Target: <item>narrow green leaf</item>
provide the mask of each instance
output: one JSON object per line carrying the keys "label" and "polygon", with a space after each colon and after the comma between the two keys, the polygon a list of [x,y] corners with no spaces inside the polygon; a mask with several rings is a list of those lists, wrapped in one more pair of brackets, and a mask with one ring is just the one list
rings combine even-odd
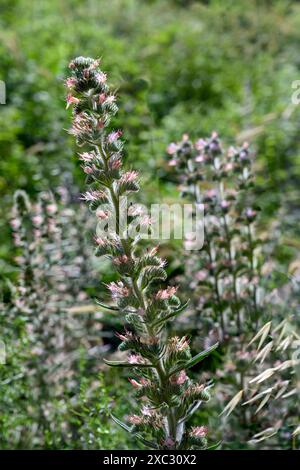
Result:
{"label": "narrow green leaf", "polygon": [[111,417],[115,423],[119,425],[121,427],[128,432],[132,434],[133,427],[130,427],[121,421],[113,415],[111,413]]}
{"label": "narrow green leaf", "polygon": [[219,441],[216,443],[211,445],[204,450],[214,450],[220,446],[222,442],[223,441]]}
{"label": "narrow green leaf", "polygon": [[170,376],[178,372],[183,369],[188,369],[192,367],[198,363],[203,360],[213,352],[219,345],[218,341],[217,343],[212,346],[209,348],[199,353],[195,356],[185,363],[181,364],[172,370],[170,371],[169,376]]}
{"label": "narrow green leaf", "polygon": [[149,367],[147,368],[155,367],[151,364],[147,364],[139,363],[134,364],[121,361],[111,361],[104,359],[102,360],[108,365],[112,367],[137,367],[142,368]]}
{"label": "narrow green leaf", "polygon": [[102,307],[108,310],[116,311],[120,311],[119,307],[107,305],[103,303],[97,299],[96,298],[96,303]]}

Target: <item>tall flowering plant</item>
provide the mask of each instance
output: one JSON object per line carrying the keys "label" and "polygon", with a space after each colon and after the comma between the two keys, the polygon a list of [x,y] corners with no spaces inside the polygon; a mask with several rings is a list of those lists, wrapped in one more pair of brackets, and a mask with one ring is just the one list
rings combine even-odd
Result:
{"label": "tall flowering plant", "polygon": [[[224,353],[224,364],[218,374],[223,383],[222,389],[218,393],[224,414],[231,412],[246,397],[244,386],[251,362],[251,355],[247,348],[247,344],[262,321],[262,312],[267,317],[269,306],[263,293],[261,266],[260,242],[255,235],[255,222],[257,218],[257,208],[253,203],[251,189],[253,185],[252,158],[247,142],[240,147],[224,148],[216,132],[208,138],[191,141],[188,135],[184,135],[180,142],[170,144],[166,150],[170,156],[169,165],[178,170],[182,195],[204,206],[204,246],[199,252],[195,252],[187,259],[185,276],[193,290],[193,308],[200,328],[205,322],[213,335],[221,339]],[[236,416],[237,422],[231,426],[225,425],[223,437],[227,440],[232,440],[235,433],[244,430],[246,439],[252,418],[244,407]],[[225,405],[231,396],[234,398]]]}
{"label": "tall flowering plant", "polygon": [[260,275],[259,242],[255,237],[255,221],[257,217],[257,211],[253,204],[249,190],[253,183],[251,156],[247,142],[241,147],[224,150],[218,135],[214,132],[209,139],[199,139],[193,143],[186,134],[180,142],[170,144],[167,150],[171,157],[168,163],[179,171],[182,194],[204,205],[204,246],[200,252],[189,258],[189,276],[197,293],[196,311],[205,312],[212,321],[213,326],[217,326],[221,338],[243,335],[249,328],[255,330],[261,309],[258,283]]}
{"label": "tall flowering plant", "polygon": [[[67,107],[73,104],[73,115],[70,133],[75,136],[78,145],[87,147],[78,155],[87,178],[88,189],[83,197],[102,224],[107,221],[108,230],[98,233],[95,238],[97,255],[109,257],[118,275],[118,280],[107,285],[114,302],[113,306],[105,306],[122,314],[128,328],[117,336],[121,339],[120,350],[129,353],[125,361],[105,361],[112,367],[130,368],[130,380],[138,402],[143,402],[140,411],[130,416],[127,424],[114,417],[116,422],[143,442],[148,447],[158,449],[180,449],[203,448],[207,446],[207,429],[203,426],[189,428],[186,424],[189,417],[197,410],[201,403],[210,400],[209,385],[201,383],[193,383],[186,371],[209,355],[216,345],[192,357],[187,337],[167,337],[166,325],[185,308],[176,295],[177,288],[173,286],[162,287],[160,283],[166,281],[165,261],[158,256],[156,247],[143,250],[138,232],[148,227],[151,221],[141,213],[136,206],[130,205],[125,215],[120,204],[121,199],[139,190],[139,175],[135,170],[123,171],[122,166],[122,131],[109,128],[111,120],[118,110],[115,97],[108,86],[106,74],[99,68],[99,60],[78,57],[69,64],[71,75],[66,81],[67,93]],[[136,234],[129,236],[127,224],[135,225]]]}

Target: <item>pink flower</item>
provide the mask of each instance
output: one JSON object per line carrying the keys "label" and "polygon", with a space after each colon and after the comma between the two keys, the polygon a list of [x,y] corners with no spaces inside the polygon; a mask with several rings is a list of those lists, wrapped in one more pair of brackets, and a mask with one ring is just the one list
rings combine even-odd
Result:
{"label": "pink flower", "polygon": [[257,213],[257,212],[250,208],[247,208],[246,213],[246,217],[250,219],[256,218],[255,217]]}
{"label": "pink flower", "polygon": [[99,104],[103,104],[105,102],[106,98],[106,97],[105,93],[101,93],[99,96],[98,100]]}
{"label": "pink flower", "polygon": [[94,190],[92,191],[87,191],[81,198],[82,200],[89,201],[96,201],[100,199],[106,198],[106,195],[104,191],[98,190]]}
{"label": "pink flower", "polygon": [[111,282],[110,284],[106,284],[106,286],[110,291],[112,295],[113,298],[117,298],[128,297],[130,293],[130,291],[128,287],[126,287],[122,281],[117,281],[119,282]]}
{"label": "pink flower", "polygon": [[221,206],[223,209],[227,209],[229,206],[229,202],[226,200],[222,200],[221,202]]}
{"label": "pink flower", "polygon": [[168,164],[169,166],[173,167],[177,166],[177,160],[175,159],[171,159]]}
{"label": "pink flower", "polygon": [[12,219],[11,222],[11,226],[14,230],[18,230],[16,229],[20,228],[21,224],[21,221],[18,219]]}
{"label": "pink flower", "polygon": [[141,363],[143,362],[143,358],[140,355],[132,354],[128,357],[128,362],[131,364],[136,364]]}
{"label": "pink flower", "polygon": [[133,170],[131,171],[125,172],[120,179],[121,184],[122,183],[125,183],[132,182],[136,180],[138,176],[138,172]]}
{"label": "pink flower", "polygon": [[68,109],[71,104],[77,104],[81,101],[79,99],[75,97],[70,94],[68,94],[66,100],[67,104],[66,108]]}
{"label": "pink flower", "polygon": [[74,86],[77,82],[78,81],[74,78],[72,77],[68,77],[70,78],[67,78],[65,82],[67,87],[68,88],[70,89],[74,87]]}
{"label": "pink flower", "polygon": [[47,205],[47,213],[50,215],[52,215],[56,213],[57,211],[57,205],[53,203],[54,204],[51,204]]}
{"label": "pink flower", "polygon": [[199,438],[203,438],[207,436],[208,430],[206,426],[199,426],[197,427],[193,427],[191,430],[190,434],[194,437]]}
{"label": "pink flower", "polygon": [[107,95],[106,102],[107,103],[111,103],[115,102],[116,98],[114,95],[109,95],[108,97]]}
{"label": "pink flower", "polygon": [[168,299],[175,294],[178,288],[179,287],[170,286],[163,290],[159,290],[156,295],[156,299],[160,300],[164,300]]}
{"label": "pink flower", "polygon": [[120,130],[116,130],[118,131],[114,131],[110,133],[107,137],[108,142],[111,144],[117,140],[122,134],[122,131]]}
{"label": "pink flower", "polygon": [[207,144],[207,141],[206,140],[201,138],[196,141],[195,146],[196,150],[200,151],[204,149]]}
{"label": "pink flower", "polygon": [[95,74],[95,78],[98,83],[100,84],[104,84],[106,82],[107,78],[106,74],[105,73],[100,71]]}
{"label": "pink flower", "polygon": [[201,155],[197,155],[195,158],[195,162],[200,163],[202,163],[204,160],[204,156],[200,154]]}
{"label": "pink flower", "polygon": [[175,375],[170,378],[170,382],[175,385],[181,385],[185,383],[185,382],[188,378],[185,371],[183,370],[177,375]]}
{"label": "pink flower", "polygon": [[213,189],[209,189],[211,190],[206,191],[205,196],[210,199],[214,198],[217,195],[215,190]]}
{"label": "pink flower", "polygon": [[131,383],[133,387],[139,389],[143,387],[141,384],[134,379],[128,378],[130,379],[128,379],[130,383]]}
{"label": "pink flower", "polygon": [[102,220],[104,220],[108,218],[109,217],[109,213],[110,212],[106,211],[99,209],[96,213],[97,217],[98,217]]}
{"label": "pink flower", "polygon": [[138,425],[142,424],[143,420],[142,418],[137,415],[131,415],[133,416],[129,416],[128,420],[131,424]]}
{"label": "pink flower", "polygon": [[43,217],[39,215],[37,215],[33,217],[32,220],[34,224],[35,225],[40,226],[43,222]]}
{"label": "pink flower", "polygon": [[170,143],[167,148],[167,153],[170,155],[172,155],[176,153],[179,148],[179,146],[178,145],[174,143]]}

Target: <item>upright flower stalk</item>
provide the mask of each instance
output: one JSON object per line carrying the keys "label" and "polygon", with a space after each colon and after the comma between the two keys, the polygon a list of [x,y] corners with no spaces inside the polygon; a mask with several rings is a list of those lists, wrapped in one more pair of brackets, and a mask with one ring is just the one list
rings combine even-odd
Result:
{"label": "upright flower stalk", "polygon": [[[122,198],[139,190],[138,172],[122,170],[122,131],[109,129],[111,120],[118,110],[115,97],[110,91],[105,74],[100,69],[98,60],[80,57],[70,63],[71,76],[65,81],[68,89],[67,106],[73,105],[73,120],[70,133],[74,135],[79,146],[85,146],[84,152],[79,155],[89,188],[83,196],[102,224],[106,221],[110,230],[96,235],[96,255],[109,257],[120,279],[107,285],[114,303],[110,308],[123,314],[128,329],[117,337],[121,339],[120,350],[129,352],[126,361],[106,361],[110,366],[130,368],[131,374],[130,381],[138,399],[143,397],[143,404],[139,413],[130,416],[128,425],[116,418],[114,420],[150,448],[175,449],[206,448],[206,431],[204,426],[187,429],[186,422],[199,405],[209,399],[209,386],[202,384],[194,384],[185,371],[206,357],[217,345],[191,358],[188,338],[166,337],[166,323],[176,317],[184,308],[176,294],[177,288],[173,286],[162,287],[159,283],[166,280],[165,261],[158,257],[156,246],[145,250],[140,246],[138,230],[151,229],[151,221],[140,212],[137,206],[130,205],[128,212],[124,216],[120,202]],[[135,226],[137,230],[136,236],[129,236],[126,222]],[[114,228],[111,227],[110,221],[114,221]]]}
{"label": "upright flower stalk", "polygon": [[249,329],[255,330],[259,315],[258,306],[257,283],[260,274],[257,253],[258,242],[254,238],[254,225],[258,212],[252,207],[248,191],[252,184],[251,159],[247,142],[240,148],[231,147],[225,151],[215,131],[209,139],[199,139],[193,143],[186,134],[179,143],[170,144],[167,151],[171,157],[169,164],[179,170],[183,194],[204,205],[205,214],[204,221],[204,244],[202,252],[197,254],[198,260],[193,259],[193,277],[196,281],[200,302],[196,307],[200,310],[210,311],[213,321],[220,326],[220,335],[223,339],[230,335],[242,335]]}

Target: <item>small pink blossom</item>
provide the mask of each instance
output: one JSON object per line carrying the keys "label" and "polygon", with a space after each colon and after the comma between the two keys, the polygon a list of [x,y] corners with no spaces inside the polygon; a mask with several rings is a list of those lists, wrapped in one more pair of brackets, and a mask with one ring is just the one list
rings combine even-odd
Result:
{"label": "small pink blossom", "polygon": [[127,263],[129,258],[128,257],[128,256],[124,254],[124,255],[119,256],[113,259],[113,263],[118,266],[122,265]]}
{"label": "small pink blossom", "polygon": [[135,354],[130,354],[128,358],[128,362],[131,364],[136,364],[141,363],[143,362],[143,358],[139,355]]}
{"label": "small pink blossom", "polygon": [[142,424],[143,420],[142,418],[137,415],[131,415],[133,416],[129,416],[128,420],[131,424],[138,425]]}
{"label": "small pink blossom", "polygon": [[83,169],[84,173],[89,174],[93,174],[94,171],[92,167],[88,166],[84,166]]}
{"label": "small pink blossom", "polygon": [[179,287],[170,286],[165,289],[161,290],[158,291],[156,295],[156,299],[160,300],[164,300],[168,299],[173,296],[176,292],[178,288]]}
{"label": "small pink blossom", "polygon": [[125,183],[132,182],[136,180],[138,176],[138,172],[133,170],[131,171],[125,172],[120,179],[121,184],[122,183]]}
{"label": "small pink blossom", "polygon": [[185,382],[188,378],[185,371],[183,369],[179,374],[171,377],[170,381],[172,384],[181,385],[185,383]]}
{"label": "small pink blossom", "polygon": [[82,200],[89,201],[96,201],[98,200],[106,197],[106,195],[103,191],[99,190],[94,190],[92,191],[87,191],[86,194],[85,192],[81,198]]}
{"label": "small pink blossom", "polygon": [[118,131],[114,131],[109,134],[108,133],[107,139],[109,143],[110,144],[111,144],[117,140],[122,134],[122,131],[120,130],[116,130]]}
{"label": "small pink blossom", "polygon": [[179,146],[175,143],[170,143],[167,148],[167,153],[170,155],[172,155],[176,153],[179,148]]}
{"label": "small pink blossom", "polygon": [[70,94],[68,94],[66,100],[67,104],[66,108],[68,109],[71,104],[77,104],[81,101],[79,99],[75,97]]}
{"label": "small pink blossom", "polygon": [[47,205],[47,213],[50,215],[52,215],[56,213],[57,211],[57,205],[53,203],[54,204],[51,204]]}
{"label": "small pink blossom", "polygon": [[141,384],[134,379],[128,378],[130,379],[128,379],[132,386],[135,388],[139,389],[143,387],[142,384]]}
{"label": "small pink blossom", "polygon": [[208,432],[208,428],[205,426],[197,426],[192,428],[190,434],[194,437],[198,438],[202,438],[206,437],[206,436]]}
{"label": "small pink blossom", "polygon": [[109,213],[110,212],[106,211],[99,209],[96,213],[97,217],[101,219],[102,220],[104,220],[108,218],[109,217]]}
{"label": "small pink blossom", "polygon": [[117,281],[119,282],[111,282],[110,284],[106,284],[106,286],[110,291],[111,293],[113,298],[117,298],[128,297],[130,293],[130,289],[124,285],[125,284],[121,281]]}
{"label": "small pink blossom", "polygon": [[229,202],[226,200],[222,200],[221,202],[221,206],[223,209],[227,209],[229,206]]}
{"label": "small pink blossom", "polygon": [[72,77],[68,77],[70,78],[67,78],[65,82],[67,87],[68,88],[70,89],[74,87],[77,82],[78,81],[74,78]]}
{"label": "small pink blossom", "polygon": [[204,149],[207,144],[207,141],[206,140],[201,138],[196,141],[195,146],[196,150],[200,151]]}
{"label": "small pink blossom", "polygon": [[99,94],[98,100],[99,104],[103,104],[106,100],[106,98],[107,98],[105,93],[100,93],[102,94]]}

